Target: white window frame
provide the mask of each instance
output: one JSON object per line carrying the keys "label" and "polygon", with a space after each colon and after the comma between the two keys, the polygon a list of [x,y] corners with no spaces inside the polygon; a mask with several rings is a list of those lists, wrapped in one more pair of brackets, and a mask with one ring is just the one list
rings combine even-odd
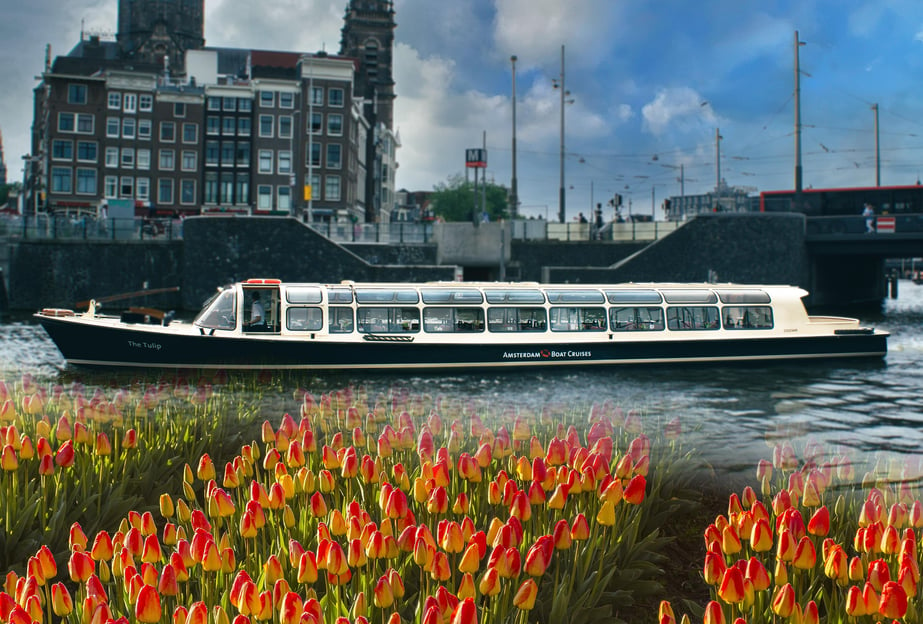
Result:
{"label": "white window frame", "polygon": [[258,185],[257,190],[257,208],[260,210],[272,210],[273,204],[273,187],[270,185]]}
{"label": "white window frame", "polygon": [[289,174],[293,172],[292,163],[292,153],[288,150],[279,150],[277,153],[277,173],[282,174]]}
{"label": "white window frame", "polygon": [[[159,141],[166,143],[176,143],[176,123],[172,121],[161,121],[159,128]],[[164,138],[164,132],[167,127],[172,128],[172,138]]]}
{"label": "white window frame", "polygon": [[278,102],[279,100],[279,108],[288,109],[294,109],[294,93],[286,92],[280,92]]}
{"label": "white window frame", "polygon": [[119,184],[119,180],[118,176],[107,175],[104,179],[104,185],[103,194],[106,199],[114,199],[118,197]]}
{"label": "white window frame", "polygon": [[107,96],[107,109],[112,110],[120,111],[122,103],[122,96],[121,92],[109,92]]}
{"label": "white window frame", "polygon": [[[324,197],[325,201],[341,201],[342,195],[341,179],[339,175],[330,175],[325,176],[324,193]],[[336,184],[332,186],[336,191],[335,197],[331,190],[331,181],[336,180]]]}
{"label": "white window frame", "polygon": [[[264,150],[260,149],[258,153],[258,172],[262,174],[272,174],[273,172],[274,155],[273,150]],[[264,163],[268,163],[269,167],[264,167]]]}
{"label": "white window frame", "polygon": [[275,108],[275,92],[267,90],[259,90],[259,104],[261,108]]}
{"label": "white window frame", "polygon": [[[275,116],[268,114],[261,114],[258,119],[259,126],[258,131],[258,136],[261,138],[273,138],[275,129]],[[270,123],[268,134],[264,133],[264,120],[268,119]]]}
{"label": "white window frame", "polygon": [[[184,122],[182,125],[182,142],[186,144],[198,144],[198,124],[191,122]],[[186,132],[188,127],[191,127],[193,130],[193,136],[191,140],[187,140]]]}
{"label": "white window frame", "polygon": [[[130,176],[121,176],[119,180],[119,198],[134,199],[134,177]],[[124,192],[126,187],[130,187],[130,192]]]}
{"label": "white window frame", "polygon": [[118,168],[120,160],[119,148],[114,146],[107,146],[105,149],[105,167],[110,168]]}
{"label": "white window frame", "polygon": [[164,149],[160,149],[158,155],[158,170],[165,171],[175,171],[175,150],[167,148]]}
{"label": "white window frame", "polygon": [[290,212],[292,207],[292,198],[291,187],[286,185],[281,185],[277,187],[277,209],[280,211],[286,211]]}
{"label": "white window frame", "polygon": [[[93,134],[95,130],[95,116],[87,113],[77,113],[75,117],[75,132],[79,134]],[[81,130],[81,126],[85,121],[89,121],[89,127],[85,130]]]}
{"label": "white window frame", "polygon": [[[196,171],[197,167],[197,152],[194,150],[183,150],[181,153],[181,171]],[[191,159],[191,164],[187,167],[187,159]]]}
{"label": "white window frame", "polygon": [[122,138],[129,139],[134,139],[136,136],[137,127],[136,118],[129,117],[122,120]]}
{"label": "white window frame", "polygon": [[[169,178],[162,178],[158,179],[157,200],[159,204],[171,205],[175,203],[174,200],[175,195],[174,190],[174,180]],[[165,187],[169,188],[169,197],[164,197],[163,191]]]}
{"label": "white window frame", "polygon": [[[69,139],[54,139],[52,142],[52,161],[71,161],[75,158],[74,145],[74,141]],[[70,148],[64,151],[69,151],[69,156],[60,156],[56,155],[57,150],[56,146],[67,146]]]}
{"label": "white window frame", "polygon": [[[182,205],[196,205],[196,200],[197,185],[195,179],[182,179],[180,182],[179,203]],[[185,201],[183,197],[183,191],[187,184],[192,184],[192,201]]]}
{"label": "white window frame", "polygon": [[[99,147],[97,141],[77,141],[74,154],[77,161],[78,162],[94,163],[98,162]],[[80,144],[90,144],[94,146],[95,152],[95,157],[91,159],[81,158],[80,155]]]}
{"label": "white window frame", "polygon": [[149,140],[152,138],[153,128],[153,121],[150,119],[138,119],[138,129],[137,136],[139,140]]}
{"label": "white window frame", "polygon": [[151,150],[146,148],[142,149],[136,149],[136,169],[141,170],[149,170],[151,161]]}
{"label": "white window frame", "polygon": [[135,168],[135,148],[121,148],[120,155],[120,168],[131,169]]}
{"label": "white window frame", "polygon": [[125,93],[123,96],[123,111],[126,113],[137,113],[137,94],[133,93]]}
{"label": "white window frame", "polygon": [[139,111],[144,112],[152,112],[153,106],[154,98],[152,94],[140,94],[138,101],[138,107]]}

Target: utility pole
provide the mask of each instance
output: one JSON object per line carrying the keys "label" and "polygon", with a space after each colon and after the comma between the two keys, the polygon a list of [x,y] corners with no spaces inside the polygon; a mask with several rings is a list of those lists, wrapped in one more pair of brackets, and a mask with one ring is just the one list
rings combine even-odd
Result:
{"label": "utility pole", "polygon": [[518,218],[518,205],[517,160],[516,125],[516,67],[517,55],[511,55],[512,73],[512,172],[510,198],[510,214],[512,220]]}
{"label": "utility pole", "polygon": [[795,195],[796,210],[801,203],[802,183],[801,125],[800,114],[800,62],[799,47],[805,43],[799,40],[799,34],[797,29],[794,34],[794,107],[795,165],[794,171]]}
{"label": "utility pole", "polygon": [[723,138],[720,134],[720,129],[716,127],[715,134],[716,166],[716,208],[720,208],[720,202],[722,193],[721,184],[720,161],[720,142]]}
{"label": "utility pole", "polygon": [[565,149],[564,139],[565,135],[565,46],[561,45],[561,61],[560,82],[559,86],[560,90],[560,164],[559,211],[559,223],[565,223],[566,219],[566,208],[564,163]]}
{"label": "utility pole", "polygon": [[875,163],[876,167],[875,186],[880,188],[880,157],[879,134],[879,108],[877,102],[871,106],[874,113],[875,149]]}

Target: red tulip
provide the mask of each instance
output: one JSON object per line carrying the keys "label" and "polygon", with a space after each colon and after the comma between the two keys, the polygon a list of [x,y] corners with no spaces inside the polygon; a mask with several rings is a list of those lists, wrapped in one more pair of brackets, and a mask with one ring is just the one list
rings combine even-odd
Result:
{"label": "red tulip", "polygon": [[829,533],[830,527],[830,517],[829,512],[826,506],[821,506],[815,512],[809,521],[807,529],[810,534],[818,536],[824,537]]}
{"label": "red tulip", "polygon": [[529,578],[522,583],[518,589],[514,597],[513,602],[515,606],[524,611],[528,611],[534,609],[538,591],[538,587],[536,583],[533,579]]}
{"label": "red tulip", "polygon": [[454,613],[451,624],[478,624],[477,610],[477,606],[473,597],[468,597],[460,602]]}
{"label": "red tulip", "polygon": [[729,604],[743,602],[745,593],[744,586],[744,577],[739,567],[735,566],[731,566],[725,570],[721,584],[718,590],[718,594],[724,602]]}
{"label": "red tulip", "polygon": [[907,612],[908,606],[908,597],[906,592],[902,586],[893,581],[888,581],[884,585],[881,591],[880,600],[878,607],[878,613],[883,616],[889,618],[903,618]]}
{"label": "red tulip", "polygon": [[76,551],[72,553],[68,563],[68,569],[71,580],[75,582],[84,582],[95,572],[95,564],[93,560],[87,553],[80,551]]}
{"label": "red tulip", "polygon": [[639,474],[634,476],[627,485],[624,490],[624,497],[625,501],[631,504],[640,504],[644,500],[646,485],[646,481],[645,477]]}
{"label": "red tulip", "polygon": [[791,584],[787,583],[777,589],[774,595],[771,606],[773,613],[781,617],[789,617],[794,610],[796,602],[794,590]]}

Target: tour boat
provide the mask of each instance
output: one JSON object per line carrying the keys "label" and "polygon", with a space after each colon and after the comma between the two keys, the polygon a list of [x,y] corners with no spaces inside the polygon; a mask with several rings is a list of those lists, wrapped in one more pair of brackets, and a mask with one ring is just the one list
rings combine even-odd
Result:
{"label": "tour boat", "polygon": [[[219,288],[190,323],[154,309],[133,307],[119,314],[104,314],[93,300],[85,312],[46,307],[35,315],[70,365],[94,366],[247,369],[460,369],[797,360],[827,358],[881,358],[886,354],[888,333],[843,317],[808,315],[801,299],[808,293],[796,286],[674,283],[572,284],[437,282],[416,284],[394,283],[286,283],[272,279],[252,279]],[[260,324],[251,319],[255,295],[263,309]]]}

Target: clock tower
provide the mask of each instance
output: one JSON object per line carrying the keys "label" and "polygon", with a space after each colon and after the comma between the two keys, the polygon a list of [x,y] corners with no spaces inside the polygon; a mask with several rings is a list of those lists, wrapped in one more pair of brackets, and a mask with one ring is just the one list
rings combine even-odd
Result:
{"label": "clock tower", "polygon": [[393,103],[395,96],[395,84],[392,73],[395,15],[392,0],[350,0],[347,7],[341,35],[340,55],[357,59],[358,63],[354,96],[366,99],[373,108],[372,117],[375,122],[382,123],[389,129],[393,129]]}
{"label": "clock tower", "polygon": [[198,49],[204,47],[204,0],[118,0],[118,29],[117,38],[123,58],[127,61],[163,66],[166,60],[172,72],[183,73],[185,52],[191,49]]}

